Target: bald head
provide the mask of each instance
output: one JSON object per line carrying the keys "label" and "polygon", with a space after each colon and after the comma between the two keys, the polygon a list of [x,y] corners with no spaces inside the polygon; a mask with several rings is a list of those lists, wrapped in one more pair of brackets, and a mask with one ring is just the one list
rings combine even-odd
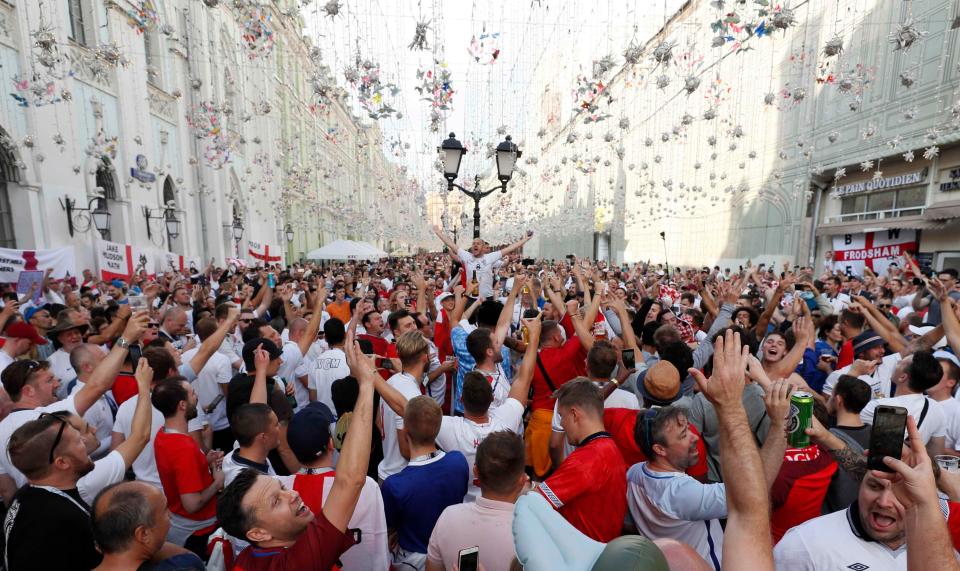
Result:
{"label": "bald head", "polygon": [[[88,379],[92,372],[103,359],[105,354],[102,348],[96,345],[84,343],[74,348],[70,353],[69,357],[71,366],[77,375],[78,379],[84,382]],[[68,379],[61,379],[62,382],[68,382]]]}
{"label": "bald head", "polygon": [[148,534],[158,525],[161,516],[166,507],[166,500],[162,492],[153,486],[139,481],[120,482],[120,483],[107,487],[98,494],[93,504],[92,522],[94,534],[97,544],[103,553],[108,554],[122,553],[142,543],[158,543],[162,545],[163,538],[149,538]]}
{"label": "bald head", "polygon": [[298,317],[291,320],[288,325],[288,330],[290,341],[298,341],[303,333],[307,330],[308,322],[306,319]]}

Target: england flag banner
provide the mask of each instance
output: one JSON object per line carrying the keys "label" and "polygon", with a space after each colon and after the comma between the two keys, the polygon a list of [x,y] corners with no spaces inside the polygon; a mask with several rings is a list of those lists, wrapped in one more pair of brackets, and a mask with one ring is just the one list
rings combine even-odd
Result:
{"label": "england flag banner", "polygon": [[248,255],[252,258],[254,266],[265,266],[271,264],[280,263],[282,260],[282,251],[276,248],[272,249],[270,245],[252,241],[248,241]]}
{"label": "england flag banner", "polygon": [[62,279],[77,275],[74,249],[71,245],[63,248],[40,250],[23,250],[0,248],[0,283],[17,283],[21,271],[44,271],[52,268],[52,278]]}
{"label": "england flag banner", "polygon": [[191,274],[195,274],[201,270],[200,263],[200,259],[195,257],[189,257],[169,252],[165,252],[159,260],[164,266],[157,268],[159,273],[170,271],[181,273],[185,270],[189,270]]}
{"label": "england flag banner", "polygon": [[833,261],[834,269],[849,274],[863,275],[865,267],[877,274],[883,275],[892,262],[896,262],[906,253],[917,253],[917,231],[912,229],[893,229],[871,232],[833,236]]}
{"label": "england flag banner", "polygon": [[156,276],[155,270],[156,266],[154,253],[149,250],[127,244],[115,243],[103,240],[97,240],[95,256],[101,279],[106,280],[120,279],[128,282],[134,275],[146,271],[148,277],[152,278]]}

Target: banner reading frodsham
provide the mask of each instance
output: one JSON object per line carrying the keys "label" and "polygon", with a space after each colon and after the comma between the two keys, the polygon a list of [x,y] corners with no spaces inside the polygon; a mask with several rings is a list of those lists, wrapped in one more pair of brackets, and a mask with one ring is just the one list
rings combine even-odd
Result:
{"label": "banner reading frodsham", "polygon": [[884,274],[890,263],[895,262],[906,252],[917,253],[917,231],[912,229],[891,229],[871,232],[833,236],[833,260],[835,269],[850,274],[863,275],[865,266],[877,274]]}
{"label": "banner reading frodsham", "polygon": [[22,270],[35,270],[44,271],[52,268],[52,277],[57,278],[65,278],[69,276],[76,276],[75,252],[72,246],[62,248],[39,250],[23,250],[0,248],[0,283],[16,283]]}

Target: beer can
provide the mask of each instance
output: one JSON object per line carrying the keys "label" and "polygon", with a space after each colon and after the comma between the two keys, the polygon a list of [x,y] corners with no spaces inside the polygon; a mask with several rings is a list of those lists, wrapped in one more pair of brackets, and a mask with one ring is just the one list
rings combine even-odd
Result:
{"label": "beer can", "polygon": [[788,433],[788,443],[790,447],[797,448],[803,448],[811,445],[809,434],[804,431],[811,426],[814,400],[812,395],[808,392],[804,391],[797,391],[792,394],[790,406],[790,415],[787,429]]}

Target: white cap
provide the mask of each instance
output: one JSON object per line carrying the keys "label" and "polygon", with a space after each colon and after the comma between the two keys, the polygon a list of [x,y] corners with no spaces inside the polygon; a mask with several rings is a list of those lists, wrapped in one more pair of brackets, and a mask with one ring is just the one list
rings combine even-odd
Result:
{"label": "white cap", "polygon": [[952,352],[940,350],[933,353],[933,357],[937,359],[942,359],[947,360],[951,362],[958,367],[960,367],[960,360]]}
{"label": "white cap", "polygon": [[[912,333],[918,336],[923,336],[936,328],[933,326],[915,326],[911,325],[907,327]],[[933,346],[934,349],[938,349],[943,347],[947,345],[947,341],[945,336],[939,339]]]}

